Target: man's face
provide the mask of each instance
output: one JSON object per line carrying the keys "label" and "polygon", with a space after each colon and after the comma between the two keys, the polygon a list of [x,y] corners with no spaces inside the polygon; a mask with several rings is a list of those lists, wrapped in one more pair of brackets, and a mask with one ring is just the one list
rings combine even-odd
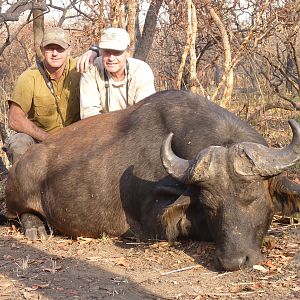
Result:
{"label": "man's face", "polygon": [[119,75],[124,74],[125,67],[128,54],[127,50],[121,51],[112,50],[108,49],[101,49],[101,53],[105,69],[113,75]]}
{"label": "man's face", "polygon": [[59,69],[63,66],[64,66],[70,53],[70,46],[66,49],[65,49],[58,45],[54,44],[50,44],[46,46],[41,48],[42,53],[45,59],[45,64],[48,69]]}

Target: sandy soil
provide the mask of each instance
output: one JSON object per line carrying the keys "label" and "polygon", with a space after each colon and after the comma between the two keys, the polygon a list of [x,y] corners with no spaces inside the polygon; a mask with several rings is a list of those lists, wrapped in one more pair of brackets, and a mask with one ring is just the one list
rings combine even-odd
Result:
{"label": "sandy soil", "polygon": [[73,240],[64,236],[55,235],[45,242],[29,242],[20,232],[15,225],[7,224],[0,226],[0,299],[6,300],[11,299],[112,299],[274,299],[300,299],[300,224],[279,224],[274,222],[265,240],[262,250],[266,256],[265,261],[255,267],[233,272],[218,272],[214,267],[213,262],[214,244],[186,241],[170,246],[164,241],[149,241],[149,243],[117,239],[104,236],[100,239],[81,239]]}

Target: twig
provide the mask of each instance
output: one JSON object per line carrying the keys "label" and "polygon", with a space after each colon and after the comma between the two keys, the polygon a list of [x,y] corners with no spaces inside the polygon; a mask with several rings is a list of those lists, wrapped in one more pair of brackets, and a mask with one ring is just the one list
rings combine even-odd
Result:
{"label": "twig", "polygon": [[232,283],[230,284],[234,286],[239,285],[237,286],[242,285],[253,285],[259,283],[258,281],[254,282],[244,282]]}
{"label": "twig", "polygon": [[141,242],[128,242],[124,244],[128,245],[149,245],[149,243]]}
{"label": "twig", "polygon": [[197,265],[193,265],[195,266],[191,266],[179,269],[174,270],[167,272],[161,274],[162,276],[170,274],[184,271],[192,269],[199,267],[201,266]]}
{"label": "twig", "polygon": [[233,273],[231,272],[225,272],[220,274],[219,274],[212,278],[214,278],[220,277]]}
{"label": "twig", "polygon": [[256,293],[263,293],[266,291],[262,290],[258,290],[260,291],[250,291],[244,292],[232,293],[228,292],[220,293],[211,293],[201,294],[201,296],[224,296],[228,297],[227,296],[231,298],[235,296],[248,295],[250,295]]}

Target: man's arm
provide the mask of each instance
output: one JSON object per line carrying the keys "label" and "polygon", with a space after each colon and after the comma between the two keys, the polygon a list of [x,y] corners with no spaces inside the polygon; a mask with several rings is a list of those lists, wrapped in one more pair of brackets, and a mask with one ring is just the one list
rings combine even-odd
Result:
{"label": "man's arm", "polygon": [[20,106],[13,102],[11,102],[8,114],[8,122],[9,128],[17,132],[24,133],[30,136],[39,141],[42,141],[46,139],[49,135],[50,134],[37,126],[31,121],[27,118],[27,116]]}
{"label": "man's arm", "polygon": [[80,115],[81,119],[82,119],[95,115],[99,114],[102,109],[101,102],[100,98],[101,98],[100,92],[98,89],[97,82],[97,78],[98,71],[95,65],[94,67],[87,72],[81,75],[80,84]]}

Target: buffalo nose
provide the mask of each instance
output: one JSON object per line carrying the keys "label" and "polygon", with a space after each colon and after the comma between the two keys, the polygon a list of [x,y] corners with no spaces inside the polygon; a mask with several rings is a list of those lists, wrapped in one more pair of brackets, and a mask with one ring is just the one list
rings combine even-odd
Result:
{"label": "buffalo nose", "polygon": [[232,271],[240,269],[243,267],[248,266],[252,266],[259,261],[263,260],[263,255],[258,251],[247,249],[249,250],[245,253],[235,254],[224,255],[221,251],[217,250],[215,258],[216,264],[216,266],[220,269],[226,270],[228,271]]}
{"label": "buffalo nose", "polygon": [[216,255],[216,263],[218,268],[221,269],[228,271],[232,271],[241,269],[244,265],[247,265],[248,260],[249,260],[247,256],[243,256],[232,258],[224,258],[218,255]]}

